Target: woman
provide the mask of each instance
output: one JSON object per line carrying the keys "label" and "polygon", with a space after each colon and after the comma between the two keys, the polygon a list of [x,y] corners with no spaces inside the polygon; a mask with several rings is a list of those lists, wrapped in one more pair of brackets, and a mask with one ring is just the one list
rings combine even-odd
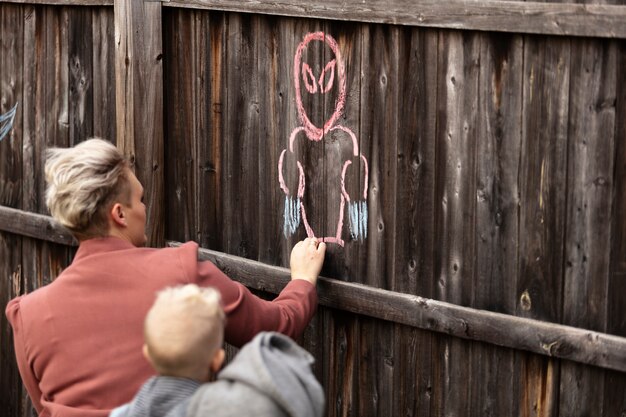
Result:
{"label": "woman", "polygon": [[224,339],[235,346],[241,346],[261,331],[277,331],[294,338],[301,334],[314,314],[317,305],[316,282],[324,259],[325,245],[309,238],[295,245],[290,258],[292,280],[271,303],[256,297],[242,285],[231,280],[209,262],[198,262],[196,244],[191,242],[176,248],[145,248],[146,211],[143,202],[143,188],[131,170],[129,164],[115,146],[101,139],[90,139],[72,148],[49,150],[45,169],[47,182],[46,203],[53,217],[71,231],[80,243],[72,263],[52,283],[29,294],[15,298],[7,305],[6,314],[13,329],[16,357],[20,373],[39,416],[106,416],[113,407],[129,401],[144,381],[155,374],[140,352],[143,341],[142,324],[158,290],[168,286],[192,283],[216,288],[221,294],[227,319]]}

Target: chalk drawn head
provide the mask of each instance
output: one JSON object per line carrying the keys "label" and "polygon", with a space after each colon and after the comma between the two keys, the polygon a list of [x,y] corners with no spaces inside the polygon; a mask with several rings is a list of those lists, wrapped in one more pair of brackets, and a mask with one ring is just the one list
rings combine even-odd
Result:
{"label": "chalk drawn head", "polygon": [[[296,101],[299,120],[304,129],[307,137],[311,140],[319,141],[335,124],[343,112],[346,96],[346,84],[345,69],[339,48],[334,38],[321,32],[308,33],[298,47],[295,56],[293,74],[296,93]],[[303,106],[303,95],[322,95],[331,94],[336,91],[337,95],[332,115],[319,126],[312,122]],[[329,47],[332,52],[331,56],[318,68],[303,60],[303,53],[308,48],[320,45]],[[300,88],[302,83],[305,89]]]}

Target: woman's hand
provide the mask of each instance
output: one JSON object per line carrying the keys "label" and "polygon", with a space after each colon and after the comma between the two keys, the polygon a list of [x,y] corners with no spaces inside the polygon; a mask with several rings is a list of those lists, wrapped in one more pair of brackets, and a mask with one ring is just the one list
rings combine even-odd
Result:
{"label": "woman's hand", "polygon": [[326,246],[324,242],[318,242],[316,238],[306,238],[295,245],[291,252],[290,261],[291,276],[292,280],[296,279],[300,279],[308,281],[315,285],[323,264]]}

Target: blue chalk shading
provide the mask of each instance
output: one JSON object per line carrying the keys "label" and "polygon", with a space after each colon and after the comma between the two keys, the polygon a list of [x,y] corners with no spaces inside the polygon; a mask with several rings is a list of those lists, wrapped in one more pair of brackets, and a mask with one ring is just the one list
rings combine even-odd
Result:
{"label": "blue chalk shading", "polygon": [[293,198],[289,196],[285,196],[284,211],[283,218],[284,216],[283,232],[286,238],[295,233],[300,224],[301,219],[300,214],[301,203],[299,198]]}
{"label": "blue chalk shading", "polygon": [[18,103],[16,103],[7,113],[0,115],[0,141],[6,136],[12,127],[14,120]]}
{"label": "blue chalk shading", "polygon": [[366,201],[359,201],[355,202],[350,202],[348,207],[349,211],[349,224],[352,240],[358,240],[363,241],[367,236],[367,230],[368,214]]}

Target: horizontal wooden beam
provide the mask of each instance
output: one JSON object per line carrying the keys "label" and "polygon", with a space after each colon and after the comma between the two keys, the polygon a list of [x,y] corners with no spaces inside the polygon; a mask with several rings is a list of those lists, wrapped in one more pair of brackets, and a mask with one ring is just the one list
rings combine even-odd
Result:
{"label": "horizontal wooden beam", "polygon": [[0,206],[0,231],[3,231],[60,244],[72,246],[76,246],[77,242],[68,230],[56,222],[52,217],[44,215],[29,212],[4,206]]}
{"label": "horizontal wooden beam", "polygon": [[342,1],[328,0],[283,0],[261,1],[221,0],[171,0],[162,4],[166,7],[172,7],[202,9],[324,19],[455,29],[589,37],[626,38],[626,5],[600,5],[588,4],[479,0],[475,1],[405,0],[376,1],[372,0],[346,0]]}
{"label": "horizontal wooden beam", "polygon": [[[557,324],[470,308],[413,295],[398,293],[358,284],[320,277],[318,284],[319,303],[324,306],[462,338],[569,360],[619,371],[626,372],[626,338]],[[290,270],[206,249],[199,249],[199,258],[210,261],[232,278],[251,288],[276,294],[290,281]],[[171,246],[179,246],[179,242],[167,242]]]}
{"label": "horizontal wooden beam", "polygon": [[17,3],[22,4],[45,5],[73,6],[113,6],[114,0],[2,0],[0,3]]}
{"label": "horizontal wooden beam", "polygon": [[[318,281],[318,294],[320,304],[327,307],[467,339],[559,358],[619,371],[626,372],[626,338],[557,324],[465,307],[412,295],[393,292],[358,284],[321,277]],[[290,279],[290,270],[206,249],[199,249],[199,259],[211,261],[232,278],[253,289],[278,294]],[[56,243],[75,246],[76,242],[68,231],[54,221],[51,217],[0,206],[0,230]],[[168,242],[168,246],[180,246],[179,242]]]}

